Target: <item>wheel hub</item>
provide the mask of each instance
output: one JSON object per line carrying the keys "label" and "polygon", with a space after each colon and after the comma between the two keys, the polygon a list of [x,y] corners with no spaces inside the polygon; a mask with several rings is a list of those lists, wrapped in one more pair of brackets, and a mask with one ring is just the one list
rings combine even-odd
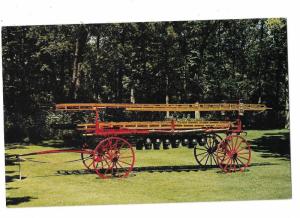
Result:
{"label": "wheel hub", "polygon": [[119,157],[116,156],[112,158],[112,162],[116,163],[118,161]]}
{"label": "wheel hub", "polygon": [[237,153],[235,151],[232,156],[232,159],[236,160],[237,158]]}
{"label": "wheel hub", "polygon": [[237,158],[237,153],[234,151],[230,151],[232,152],[228,152],[227,155],[228,155],[230,159],[232,159],[236,160]]}
{"label": "wheel hub", "polygon": [[216,150],[216,147],[209,147],[207,150],[207,151],[209,154],[213,154]]}

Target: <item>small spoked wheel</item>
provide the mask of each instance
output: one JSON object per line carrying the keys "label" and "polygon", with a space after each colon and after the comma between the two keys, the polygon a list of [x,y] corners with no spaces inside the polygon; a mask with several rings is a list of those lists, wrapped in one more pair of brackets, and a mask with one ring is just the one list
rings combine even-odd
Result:
{"label": "small spoked wheel", "polygon": [[82,147],[81,159],[85,167],[89,170],[91,170],[93,167],[93,150],[89,149],[88,150],[88,146],[87,143],[84,143]]}
{"label": "small spoked wheel", "polygon": [[135,160],[135,156],[134,151],[130,143],[129,143],[124,139],[117,137],[109,137],[99,142],[99,143],[94,150],[93,157],[93,166],[95,170],[99,177],[104,179],[107,178],[116,177],[120,178],[123,177],[127,177],[132,170]]}
{"label": "small spoked wheel", "polygon": [[216,152],[218,145],[222,140],[222,138],[218,135],[214,133],[209,133],[205,135],[204,135],[199,142],[199,143],[194,146],[194,156],[198,164],[202,167],[209,167],[216,166],[217,164],[217,157]]}
{"label": "small spoked wheel", "polygon": [[251,155],[251,149],[250,145],[244,138],[239,135],[229,135],[218,145],[217,154],[217,158],[218,164],[223,171],[226,172],[230,172],[243,171],[250,165]]}

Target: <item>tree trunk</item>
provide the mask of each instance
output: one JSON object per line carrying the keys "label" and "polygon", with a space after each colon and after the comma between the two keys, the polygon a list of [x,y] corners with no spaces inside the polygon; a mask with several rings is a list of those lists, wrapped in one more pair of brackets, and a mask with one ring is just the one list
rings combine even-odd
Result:
{"label": "tree trunk", "polygon": [[115,75],[116,83],[115,85],[116,89],[116,100],[117,102],[121,102],[122,101],[123,87],[122,81],[123,79],[123,69],[120,69],[123,67],[119,67],[116,72],[116,77]]}
{"label": "tree trunk", "polygon": [[75,49],[73,65],[72,82],[72,87],[70,91],[70,97],[73,97],[75,100],[77,97],[76,86],[78,78],[78,65],[79,59],[78,61],[79,57],[78,58],[79,54],[79,38],[77,38],[76,41],[75,45]]}
{"label": "tree trunk", "polygon": [[[165,96],[166,104],[169,104],[169,97],[168,93],[169,79],[167,73],[166,76],[166,86],[165,93],[166,95]],[[170,117],[170,113],[168,110],[166,113],[166,118],[169,118]]]}
{"label": "tree trunk", "polygon": [[97,38],[96,41],[97,39],[96,44],[97,51],[99,51],[100,43],[100,35],[97,35]]}
{"label": "tree trunk", "polygon": [[[264,60],[263,61],[263,57],[262,56],[260,61],[259,59],[259,65],[257,81],[258,85],[258,97],[257,102],[260,103],[261,103],[262,99],[262,81],[261,83],[262,77],[261,79],[262,69],[263,65],[262,64]],[[264,25],[263,21],[261,21],[260,34],[260,39],[259,43],[260,49],[260,55],[263,55],[263,47],[264,31]]]}
{"label": "tree trunk", "polygon": [[286,82],[285,91],[284,97],[285,95],[285,117],[286,119],[285,124],[285,128],[289,129],[290,127],[290,122],[289,107],[289,96],[288,81],[288,74],[287,72],[285,78]]}
{"label": "tree trunk", "polygon": [[289,129],[290,127],[290,123],[289,108],[289,102],[287,98],[286,101],[285,116],[286,120],[285,121],[285,128]]}
{"label": "tree trunk", "polygon": [[130,102],[134,104],[135,104],[134,90],[134,88],[131,88],[130,97]]}
{"label": "tree trunk", "polygon": [[77,35],[75,44],[75,48],[73,66],[72,81],[71,88],[69,93],[69,97],[74,99],[75,101],[78,97],[78,91],[80,87],[80,69],[82,56],[83,50],[85,46],[87,39],[88,34],[85,28],[86,27],[81,26],[77,31]]}

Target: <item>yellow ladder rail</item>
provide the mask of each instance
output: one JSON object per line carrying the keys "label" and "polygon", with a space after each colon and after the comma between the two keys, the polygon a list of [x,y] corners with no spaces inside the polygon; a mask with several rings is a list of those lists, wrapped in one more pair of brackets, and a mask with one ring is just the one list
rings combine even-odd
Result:
{"label": "yellow ladder rail", "polygon": [[[218,129],[222,128],[227,129],[233,126],[234,126],[234,122],[228,121],[174,121],[173,125],[171,121],[138,121],[136,122],[99,122],[99,128],[114,128],[137,129],[151,129],[151,130],[155,129],[159,130],[160,129],[172,129],[174,124],[174,129],[200,129],[198,128],[205,129]],[[88,130],[92,131],[96,129],[96,124],[94,123],[88,123],[84,124],[78,124],[77,126],[77,130],[84,131]]]}
{"label": "yellow ladder rail", "polygon": [[265,104],[255,104],[233,103],[218,103],[180,104],[138,104],[116,103],[68,103],[64,104],[56,104],[56,110],[61,111],[88,111],[107,108],[124,109],[128,111],[141,111],[164,112],[169,111],[174,112],[181,112],[204,111],[264,111],[272,108],[268,108]]}

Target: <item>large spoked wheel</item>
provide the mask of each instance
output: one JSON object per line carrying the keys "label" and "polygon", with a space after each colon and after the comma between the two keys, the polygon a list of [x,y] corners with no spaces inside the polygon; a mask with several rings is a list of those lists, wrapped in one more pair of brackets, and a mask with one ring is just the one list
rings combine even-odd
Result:
{"label": "large spoked wheel", "polygon": [[91,170],[93,167],[93,150],[89,149],[88,148],[88,144],[86,143],[84,143],[82,147],[81,159],[85,167],[89,170]]}
{"label": "large spoked wheel", "polygon": [[217,158],[218,164],[223,171],[226,172],[230,172],[243,171],[250,165],[251,155],[251,149],[250,145],[244,138],[239,135],[229,135],[218,145],[217,154]]}
{"label": "large spoked wheel", "polygon": [[222,138],[218,135],[214,133],[211,133],[204,135],[202,139],[199,142],[199,143],[194,146],[194,156],[198,164],[203,168],[215,166],[217,165],[217,157],[216,152],[218,145],[222,140]]}
{"label": "large spoked wheel", "polygon": [[130,143],[123,139],[118,137],[109,137],[99,142],[98,146],[94,149],[93,160],[93,166],[98,176],[104,179],[107,178],[116,177],[120,178],[123,177],[127,177],[132,170],[135,160],[135,156],[134,151]]}

